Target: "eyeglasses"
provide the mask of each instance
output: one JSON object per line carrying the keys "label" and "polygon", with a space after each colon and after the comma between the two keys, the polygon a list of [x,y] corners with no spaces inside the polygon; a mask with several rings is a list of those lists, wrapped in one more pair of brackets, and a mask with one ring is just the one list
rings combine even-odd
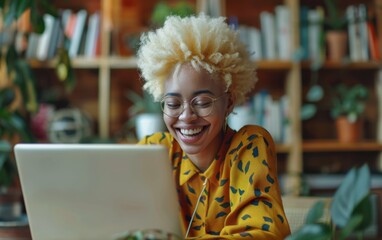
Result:
{"label": "eyeglasses", "polygon": [[[205,117],[211,114],[212,110],[213,110],[215,101],[219,100],[225,93],[215,98],[207,95],[200,95],[193,98],[188,104],[191,109],[197,116],[201,117]],[[185,108],[184,106],[187,101],[184,101],[181,97],[175,96],[165,96],[161,101],[161,107],[164,114],[170,117],[178,117],[181,115]]]}

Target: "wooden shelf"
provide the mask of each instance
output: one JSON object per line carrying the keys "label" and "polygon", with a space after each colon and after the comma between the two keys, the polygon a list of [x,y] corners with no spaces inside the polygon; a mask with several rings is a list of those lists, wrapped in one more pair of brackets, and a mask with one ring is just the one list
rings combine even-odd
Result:
{"label": "wooden shelf", "polygon": [[[111,57],[102,57],[94,58],[78,57],[71,59],[72,63],[72,67],[76,69],[96,69],[105,66],[110,68],[123,69],[133,69],[137,68],[136,57],[119,57],[113,56]],[[54,59],[46,61],[41,61],[34,59],[29,60],[31,67],[36,69],[49,68],[53,68],[58,60]]]}
{"label": "wooden shelf", "polygon": [[[363,70],[377,70],[381,68],[382,66],[382,62],[380,61],[368,61],[366,62],[344,62],[340,63],[336,62],[326,62],[322,65],[321,69],[329,69],[338,70],[343,69],[356,71]],[[301,64],[302,69],[310,69],[311,67],[311,62],[309,61],[303,61]]]}
{"label": "wooden shelf", "polygon": [[303,152],[355,152],[376,151],[382,151],[382,143],[377,142],[369,140],[356,143],[341,143],[335,140],[314,140],[310,141],[304,141],[302,146],[303,150]]}
{"label": "wooden shelf", "polygon": [[[71,59],[73,68],[80,69],[92,69],[99,68],[102,66],[107,66],[113,69],[137,69],[137,59],[133,56],[127,57],[113,56],[108,57],[102,57],[94,58],[78,57]],[[257,66],[259,70],[283,70],[287,71],[291,69],[294,63],[290,61],[284,61],[276,60],[272,61],[266,60],[262,60],[260,61],[256,61]],[[57,59],[54,59],[46,61],[40,61],[36,59],[30,59],[29,62],[33,68],[52,68],[55,66]]]}
{"label": "wooden shelf", "polygon": [[292,148],[293,147],[289,144],[276,144],[276,149],[277,153],[287,154],[290,153],[290,152]]}
{"label": "wooden shelf", "polygon": [[267,60],[258,60],[260,61],[256,61],[257,66],[259,70],[291,70],[293,66],[293,62],[291,61],[271,60],[273,61]]}

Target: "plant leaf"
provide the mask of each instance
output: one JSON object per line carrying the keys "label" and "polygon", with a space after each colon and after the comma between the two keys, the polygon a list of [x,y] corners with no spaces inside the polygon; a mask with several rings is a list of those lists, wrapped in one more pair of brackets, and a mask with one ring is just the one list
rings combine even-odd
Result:
{"label": "plant leaf", "polygon": [[323,215],[324,211],[325,203],[324,201],[317,201],[309,211],[306,218],[305,222],[308,224],[310,224],[317,223]]}
{"label": "plant leaf", "polygon": [[334,224],[341,228],[345,227],[349,221],[356,206],[369,194],[370,190],[370,171],[368,165],[364,164],[360,169],[352,168],[347,174],[339,187],[334,195],[333,200],[331,207],[331,214]]}
{"label": "plant leaf", "polygon": [[303,120],[307,120],[311,118],[315,115],[317,111],[317,107],[313,104],[305,104],[301,107],[300,118]]}
{"label": "plant leaf", "polygon": [[370,194],[366,196],[365,197],[365,198],[361,200],[361,201],[356,207],[354,210],[352,215],[358,215],[362,216],[362,221],[357,225],[355,230],[358,231],[363,231],[365,230],[371,225],[372,221],[372,210],[373,212],[371,201],[371,196]]}
{"label": "plant leaf", "polygon": [[320,101],[323,97],[324,93],[323,88],[319,85],[313,85],[309,90],[306,97],[307,97],[307,100],[311,102],[316,102]]}
{"label": "plant leaf", "polygon": [[330,225],[321,223],[317,224],[306,224],[304,225],[298,230],[294,233],[287,237],[286,240],[308,240],[306,239],[313,240],[329,240],[331,236],[332,232]]}
{"label": "plant leaf", "polygon": [[15,17],[18,18],[29,8],[31,7],[31,5],[32,1],[30,0],[21,0],[18,5],[16,10],[16,14]]}
{"label": "plant leaf", "polygon": [[360,215],[353,215],[350,219],[348,223],[339,233],[339,239],[345,239],[351,234],[352,234],[355,229],[362,221],[362,216]]}
{"label": "plant leaf", "polygon": [[9,155],[11,151],[11,146],[9,142],[5,140],[0,140],[0,169],[2,169],[4,164],[9,157]]}
{"label": "plant leaf", "polygon": [[5,26],[10,26],[15,19],[16,15],[17,7],[19,3],[19,0],[12,0],[10,3],[8,10],[8,11],[5,12],[4,21]]}

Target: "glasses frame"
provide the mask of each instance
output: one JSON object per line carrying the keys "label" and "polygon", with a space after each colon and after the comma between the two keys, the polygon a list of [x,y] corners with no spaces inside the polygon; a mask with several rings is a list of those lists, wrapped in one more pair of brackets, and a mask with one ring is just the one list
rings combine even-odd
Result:
{"label": "glasses frame", "polygon": [[185,104],[189,104],[188,105],[191,109],[193,113],[199,117],[206,117],[210,115],[213,111],[214,105],[215,107],[215,102],[219,100],[228,93],[223,93],[223,94],[217,97],[213,97],[208,95],[204,96],[210,98],[212,101],[212,106],[210,111],[208,114],[201,116],[196,112],[192,104],[191,104],[194,100],[196,98],[200,96],[196,96],[194,97],[189,101],[185,100],[181,101],[181,108],[182,108],[179,114],[177,115],[172,115],[174,116],[167,114],[164,110],[164,102],[166,98],[171,97],[176,97],[180,99],[181,99],[181,97],[175,96],[163,96],[160,102],[162,113],[169,117],[176,118],[178,117],[184,112],[185,108]]}

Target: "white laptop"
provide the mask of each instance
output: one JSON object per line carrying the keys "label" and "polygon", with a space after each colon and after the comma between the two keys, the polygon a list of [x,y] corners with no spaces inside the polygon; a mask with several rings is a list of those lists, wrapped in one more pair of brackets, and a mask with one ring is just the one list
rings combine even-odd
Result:
{"label": "white laptop", "polygon": [[20,176],[21,184],[31,231],[32,238],[37,240],[72,239],[115,239],[127,231],[153,229],[158,229],[181,236],[179,220],[179,208],[171,166],[168,156],[168,152],[163,146],[146,145],[142,146],[117,144],[16,144],[15,149],[15,154]]}

